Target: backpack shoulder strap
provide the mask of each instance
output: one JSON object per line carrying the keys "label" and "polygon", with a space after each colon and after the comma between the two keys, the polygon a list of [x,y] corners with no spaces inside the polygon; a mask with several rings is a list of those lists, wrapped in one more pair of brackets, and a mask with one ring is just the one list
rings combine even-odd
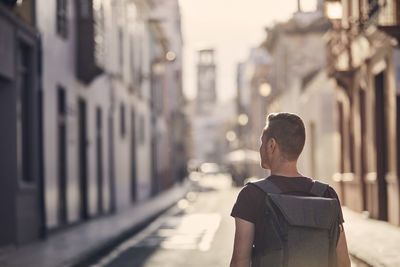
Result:
{"label": "backpack shoulder strap", "polygon": [[314,195],[319,197],[323,197],[324,194],[328,187],[328,184],[323,183],[318,181],[314,181],[314,182],[311,188],[310,193]]}
{"label": "backpack shoulder strap", "polygon": [[270,181],[267,179],[263,179],[253,182],[249,182],[252,184],[256,186],[266,193],[268,194],[269,193],[280,194],[281,192],[281,190],[275,185]]}

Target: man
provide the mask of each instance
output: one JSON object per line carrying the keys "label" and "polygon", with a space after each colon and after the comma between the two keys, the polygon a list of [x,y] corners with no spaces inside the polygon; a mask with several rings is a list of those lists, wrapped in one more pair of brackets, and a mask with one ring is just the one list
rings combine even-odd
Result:
{"label": "man", "polygon": [[[295,194],[306,196],[315,181],[300,174],[297,168],[297,160],[304,146],[305,140],[305,129],[301,118],[294,114],[286,113],[272,113],[267,118],[267,123],[262,133],[261,139],[260,154],[261,160],[260,164],[262,168],[271,170],[271,176],[266,178],[282,191],[282,193]],[[231,214],[235,219],[235,227],[236,225],[233,254],[230,267],[248,267],[251,265],[252,253],[260,253],[265,236],[260,234],[261,221],[264,214],[263,209],[265,209],[265,193],[252,184],[247,184],[240,192]],[[338,266],[343,267],[351,266],[346,242],[345,233],[342,226],[343,220],[341,209],[340,210],[340,232],[336,250]],[[339,198],[333,188],[328,187],[323,196],[329,198]]]}

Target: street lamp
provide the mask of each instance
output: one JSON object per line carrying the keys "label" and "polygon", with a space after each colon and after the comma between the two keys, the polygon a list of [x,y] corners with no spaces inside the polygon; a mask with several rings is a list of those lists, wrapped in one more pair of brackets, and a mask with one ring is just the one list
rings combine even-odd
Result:
{"label": "street lamp", "polygon": [[167,52],[165,57],[167,61],[171,62],[175,60],[176,59],[176,55],[175,52],[171,51],[169,51]]}
{"label": "street lamp", "polygon": [[235,132],[233,131],[228,131],[226,134],[226,139],[230,142],[231,142],[235,141],[237,137]]}
{"label": "street lamp", "polygon": [[264,82],[260,84],[259,88],[259,92],[261,96],[266,97],[270,95],[271,93],[271,87],[269,83],[265,82]]}
{"label": "street lamp", "polygon": [[343,9],[342,5],[340,1],[326,1],[325,6],[325,10],[327,18],[331,20],[339,20],[342,18],[343,14]]}
{"label": "street lamp", "polygon": [[243,113],[238,116],[238,121],[239,125],[243,126],[247,125],[248,121],[248,116],[245,114]]}

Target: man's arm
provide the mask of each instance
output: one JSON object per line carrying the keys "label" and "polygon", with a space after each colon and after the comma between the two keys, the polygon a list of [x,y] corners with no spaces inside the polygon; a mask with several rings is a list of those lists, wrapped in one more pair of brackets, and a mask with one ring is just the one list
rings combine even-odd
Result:
{"label": "man's arm", "polygon": [[350,267],[351,265],[350,259],[348,251],[345,233],[342,224],[340,227],[341,229],[339,238],[338,243],[336,249],[337,256],[338,262],[338,267]]}
{"label": "man's arm", "polygon": [[235,224],[236,228],[235,233],[234,246],[233,253],[230,265],[230,267],[250,267],[252,249],[254,238],[254,234],[255,228],[254,224],[245,220],[235,217]]}

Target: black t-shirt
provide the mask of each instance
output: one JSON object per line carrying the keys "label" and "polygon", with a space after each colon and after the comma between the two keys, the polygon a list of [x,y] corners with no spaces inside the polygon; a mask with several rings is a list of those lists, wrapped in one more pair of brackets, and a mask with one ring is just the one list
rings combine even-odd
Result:
{"label": "black t-shirt", "polygon": [[[239,193],[237,200],[233,207],[231,214],[232,217],[237,217],[255,224],[255,240],[254,242],[256,249],[262,240],[262,225],[263,215],[265,212],[265,193],[255,185],[246,184]],[[267,178],[270,181],[280,189],[283,194],[298,195],[307,196],[313,184],[314,180],[307,177],[288,177],[273,175]],[[338,199],[340,207],[340,202],[334,189],[330,185],[325,192],[323,197]],[[341,207],[340,208],[340,223],[344,223]]]}

